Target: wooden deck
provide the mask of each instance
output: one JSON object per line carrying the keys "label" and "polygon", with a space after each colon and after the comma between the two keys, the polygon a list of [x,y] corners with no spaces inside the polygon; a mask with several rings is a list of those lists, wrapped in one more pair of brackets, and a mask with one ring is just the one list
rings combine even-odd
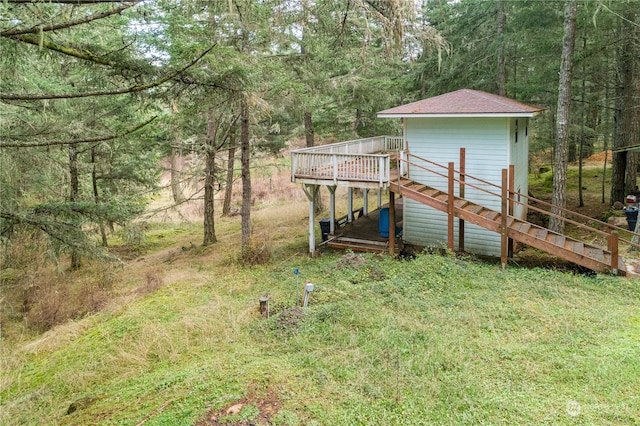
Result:
{"label": "wooden deck", "polygon": [[300,149],[292,151],[292,171],[291,178],[292,182],[312,185],[341,186],[364,188],[386,188],[390,179],[391,157],[403,149],[403,137],[389,136],[379,136],[340,143]]}

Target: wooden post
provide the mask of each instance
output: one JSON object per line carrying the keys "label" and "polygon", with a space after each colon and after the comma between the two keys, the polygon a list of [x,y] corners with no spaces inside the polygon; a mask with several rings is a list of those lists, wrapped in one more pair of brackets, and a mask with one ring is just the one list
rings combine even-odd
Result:
{"label": "wooden post", "polygon": [[347,219],[349,223],[353,222],[353,187],[349,187],[348,190],[348,208]]}
{"label": "wooden post", "polygon": [[389,253],[391,256],[395,255],[395,199],[395,195],[393,191],[389,191]]}
{"label": "wooden post", "polygon": [[329,186],[327,187],[330,193],[330,234],[333,235],[335,234],[335,198],[336,186]]}
{"label": "wooden post", "polygon": [[455,251],[454,240],[454,202],[455,198],[454,193],[454,163],[449,161],[448,166],[448,202],[447,206],[448,220],[448,250]]}
{"label": "wooden post", "polygon": [[[508,173],[508,189],[507,193],[508,201],[508,215],[513,216],[514,214],[514,209],[515,175],[515,166],[510,163]],[[509,258],[513,258],[514,246],[514,242],[512,238],[508,238],[508,243],[507,254]]]}
{"label": "wooden post", "polygon": [[508,235],[507,228],[508,206],[508,190],[507,186],[508,184],[508,180],[507,169],[502,169],[502,185],[501,208],[501,261],[502,269],[505,269],[507,265],[508,255]]}
{"label": "wooden post", "polygon": [[[459,197],[463,199],[465,196],[465,185],[466,163],[466,150],[463,146],[460,150],[459,171]],[[465,221],[459,217],[458,244],[458,248],[460,251],[464,251],[464,239]]]}
{"label": "wooden post", "polygon": [[304,184],[303,189],[309,201],[309,251],[312,256],[315,252],[315,200],[319,189],[317,185],[308,184]]}
{"label": "wooden post", "polygon": [[618,233],[614,231],[608,237],[608,248],[611,254],[611,270],[614,275],[618,275],[619,253],[619,238]]}
{"label": "wooden post", "polygon": [[363,215],[366,216],[367,216],[369,212],[368,209],[368,195],[369,189],[367,188],[363,188]]}
{"label": "wooden post", "polygon": [[269,302],[269,298],[265,296],[266,297],[261,297],[259,300],[259,306],[260,312],[265,318],[269,318],[270,314]]}

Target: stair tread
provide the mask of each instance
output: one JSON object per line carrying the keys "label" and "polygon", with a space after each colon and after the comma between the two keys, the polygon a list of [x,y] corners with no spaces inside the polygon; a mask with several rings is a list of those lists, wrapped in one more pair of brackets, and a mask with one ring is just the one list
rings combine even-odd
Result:
{"label": "stair tread", "polygon": [[517,221],[513,224],[513,228],[520,232],[525,233],[527,233],[531,227],[531,224],[527,222]]}
{"label": "stair tread", "polygon": [[595,247],[587,246],[584,251],[585,255],[593,259],[595,259],[601,262],[604,262],[604,254],[603,250]]}
{"label": "stair tread", "polygon": [[565,247],[575,253],[582,255],[584,254],[584,245],[582,242],[578,241],[571,240],[567,240],[565,243]]}
{"label": "stair tread", "polygon": [[531,227],[527,233],[539,239],[545,239],[548,232],[546,229],[537,227]]}
{"label": "stair tread", "polygon": [[474,214],[478,214],[483,208],[482,206],[476,204],[472,204],[465,207],[465,210]]}
{"label": "stair tread", "polygon": [[556,234],[552,233],[548,233],[546,240],[557,246],[562,247],[564,247],[566,239],[567,238],[563,235]]}
{"label": "stair tread", "polygon": [[497,212],[492,210],[485,209],[479,213],[480,215],[481,216],[486,218],[490,220],[492,220],[497,219],[495,218],[501,215]]}

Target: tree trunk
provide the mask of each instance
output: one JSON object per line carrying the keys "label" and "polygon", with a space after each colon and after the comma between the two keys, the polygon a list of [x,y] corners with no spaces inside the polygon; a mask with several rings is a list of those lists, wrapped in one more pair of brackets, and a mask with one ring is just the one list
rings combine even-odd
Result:
{"label": "tree trunk", "polygon": [[223,206],[222,213],[223,216],[229,216],[230,214],[231,203],[233,187],[234,175],[235,156],[236,148],[236,133],[234,129],[230,133],[230,139],[228,153],[227,171],[226,178],[225,190]]}
{"label": "tree trunk", "polygon": [[[315,142],[314,139],[314,130],[311,112],[304,112],[304,124],[306,140],[306,147],[313,147]],[[316,198],[315,209],[315,214],[320,213],[324,208],[321,196]]]}
{"label": "tree trunk", "polygon": [[[571,101],[571,89],[573,62],[573,55],[575,43],[575,25],[577,10],[577,4],[575,0],[568,0],[565,4],[564,29],[563,45],[559,83],[557,111],[555,160],[553,182],[552,207],[551,212],[556,215],[564,217],[562,210],[566,205],[566,185],[568,161],[568,149],[569,137],[568,133]],[[564,230],[564,220],[552,216],[548,227],[553,231],[561,234]]]}
{"label": "tree trunk", "polygon": [[216,134],[216,126],[213,108],[210,108],[207,112],[207,134],[205,148],[205,171],[204,204],[204,232],[203,247],[217,242],[215,231],[215,220],[214,216],[215,210],[215,160],[216,148],[215,144]]}
{"label": "tree trunk", "polygon": [[[579,164],[578,177],[579,203],[579,207],[584,207],[583,186],[583,165],[585,138],[585,124],[586,116],[585,112],[586,106],[585,100],[586,96],[586,61],[582,61],[582,73],[581,96],[581,128],[579,144],[578,157]],[[586,50],[587,43],[586,42],[586,37],[582,36],[582,47],[583,55]]]}
{"label": "tree trunk", "polygon": [[506,20],[505,3],[503,0],[497,0],[497,32],[499,43],[499,47],[497,61],[498,73],[497,78],[498,94],[501,96],[506,96],[506,66],[504,42],[504,32]]}
{"label": "tree trunk", "polygon": [[[92,179],[92,184],[94,199],[95,204],[98,205],[100,201],[99,198],[99,194],[97,182],[96,163],[95,147],[91,147],[91,155],[92,171],[91,175]],[[107,247],[108,245],[107,237],[103,219],[99,219],[99,227],[101,235],[102,245],[103,247]]]}
{"label": "tree trunk", "polygon": [[[74,202],[78,201],[79,195],[79,181],[77,161],[77,146],[73,144],[68,147],[69,157],[69,165],[70,187],[69,201]],[[74,270],[81,268],[81,259],[79,251],[76,247],[72,247],[71,252],[71,269]]]}
{"label": "tree trunk", "polygon": [[611,204],[617,201],[623,202],[626,194],[634,190],[637,176],[637,154],[624,151],[614,152],[620,149],[638,144],[638,118],[640,114],[634,102],[634,97],[637,96],[640,84],[636,81],[640,78],[636,62],[638,49],[637,45],[638,29],[634,22],[637,12],[631,5],[625,5],[624,18],[621,22],[620,35],[621,42],[617,54],[618,62],[615,92],[616,102],[614,116],[613,149],[611,189]]}
{"label": "tree trunk", "polygon": [[185,198],[182,187],[181,182],[181,168],[179,164],[180,162],[180,154],[178,149],[172,148],[170,156],[170,182],[171,190],[173,198],[175,204],[180,204],[184,202]]}
{"label": "tree trunk", "polygon": [[311,112],[304,112],[304,123],[306,143],[306,147],[314,147],[314,131]]}
{"label": "tree trunk", "polygon": [[250,162],[249,118],[246,100],[243,99],[241,109],[241,167],[242,189],[241,223],[242,233],[242,252],[246,251],[250,246],[251,242],[251,200],[252,192],[251,185]]}
{"label": "tree trunk", "polygon": [[[178,161],[180,156],[180,151],[176,147],[180,145],[181,141],[180,128],[176,125],[174,128],[174,136],[175,146],[171,148],[170,161],[170,182],[173,199],[175,204],[179,204],[184,203],[185,199],[181,183],[181,169],[178,165]],[[171,102],[172,110],[174,114],[178,114],[178,106],[177,101],[173,100]]]}

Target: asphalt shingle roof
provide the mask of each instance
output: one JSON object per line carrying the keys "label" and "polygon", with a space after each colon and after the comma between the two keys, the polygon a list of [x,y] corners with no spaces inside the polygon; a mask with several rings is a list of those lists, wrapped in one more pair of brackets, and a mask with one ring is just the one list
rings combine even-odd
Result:
{"label": "asphalt shingle roof", "polygon": [[456,91],[399,106],[379,112],[378,115],[396,115],[400,117],[415,115],[482,115],[493,114],[510,115],[533,114],[544,110],[545,108],[525,104],[512,99],[477,90],[466,89]]}

